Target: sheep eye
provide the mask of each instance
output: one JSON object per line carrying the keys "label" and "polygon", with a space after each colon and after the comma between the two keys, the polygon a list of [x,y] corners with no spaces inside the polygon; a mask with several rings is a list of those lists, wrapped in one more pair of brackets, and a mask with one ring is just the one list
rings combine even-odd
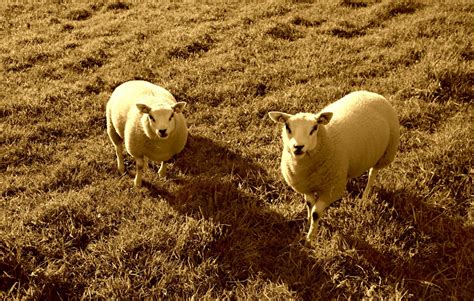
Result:
{"label": "sheep eye", "polygon": [[290,133],[291,135],[291,130],[288,124],[289,123],[285,123],[285,127],[289,134]]}
{"label": "sheep eye", "polygon": [[174,116],[174,111],[170,116],[169,121],[171,121],[171,120]]}
{"label": "sheep eye", "polygon": [[319,125],[314,125],[310,132],[310,136],[311,135],[317,130],[318,126]]}
{"label": "sheep eye", "polygon": [[154,122],[155,120],[153,116],[149,115],[150,120]]}

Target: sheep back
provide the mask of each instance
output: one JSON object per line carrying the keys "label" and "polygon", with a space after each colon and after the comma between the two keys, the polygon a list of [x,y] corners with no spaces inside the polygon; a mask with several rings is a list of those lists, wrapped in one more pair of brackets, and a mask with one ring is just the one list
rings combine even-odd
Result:
{"label": "sheep back", "polygon": [[332,144],[336,146],[342,160],[347,162],[347,177],[352,178],[357,177],[372,167],[379,169],[385,167],[393,161],[399,144],[399,123],[397,115],[390,103],[382,96],[375,93],[364,91],[358,91],[349,94],[324,108],[321,112],[333,112],[333,117],[325,129],[327,134],[328,139],[332,140]]}

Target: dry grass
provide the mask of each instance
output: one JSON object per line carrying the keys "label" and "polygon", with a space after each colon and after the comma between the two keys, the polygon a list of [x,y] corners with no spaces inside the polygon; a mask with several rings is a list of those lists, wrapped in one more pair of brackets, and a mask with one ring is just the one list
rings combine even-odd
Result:
{"label": "dry grass", "polygon": [[[158,298],[315,300],[340,299],[396,300],[409,299],[473,300],[474,206],[472,195],[472,138],[473,64],[472,35],[474,6],[468,1],[399,1],[389,0],[277,1],[255,3],[237,1],[166,3],[111,2],[81,3],[0,3],[1,52],[0,112],[1,134],[0,297],[8,299],[75,299]],[[302,197],[290,190],[279,175],[280,133],[266,115],[269,110],[313,111],[351,91],[360,89],[372,90],[387,96],[398,110],[402,126],[402,142],[397,160],[380,174],[374,196],[364,203],[358,200],[366,178],[351,180],[346,197],[332,205],[323,218],[317,242],[311,248],[300,243],[306,227]],[[117,176],[113,149],[105,132],[104,105],[115,86],[129,79],[145,79],[166,87],[180,100],[188,102],[187,113],[191,137],[186,148],[171,165],[168,178],[158,179],[156,166],[146,173],[142,190],[132,188],[133,161],[125,161],[129,175]]]}

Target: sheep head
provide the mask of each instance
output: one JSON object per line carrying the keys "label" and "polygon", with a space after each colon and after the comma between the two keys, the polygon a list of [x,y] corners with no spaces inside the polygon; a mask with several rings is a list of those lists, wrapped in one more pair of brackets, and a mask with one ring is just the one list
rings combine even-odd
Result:
{"label": "sheep head", "polygon": [[174,105],[162,104],[151,107],[143,103],[137,103],[136,105],[140,112],[147,115],[147,121],[149,128],[155,134],[158,139],[167,139],[174,130],[176,126],[176,114],[182,112],[186,104],[185,102],[178,102]]}
{"label": "sheep head", "polygon": [[281,112],[269,112],[269,117],[274,121],[283,124],[282,135],[285,149],[291,154],[293,158],[300,158],[305,156],[310,151],[316,148],[317,144],[317,136],[320,126],[328,124],[332,117],[333,113],[331,112],[325,112],[317,114],[305,113],[300,113],[293,115]]}

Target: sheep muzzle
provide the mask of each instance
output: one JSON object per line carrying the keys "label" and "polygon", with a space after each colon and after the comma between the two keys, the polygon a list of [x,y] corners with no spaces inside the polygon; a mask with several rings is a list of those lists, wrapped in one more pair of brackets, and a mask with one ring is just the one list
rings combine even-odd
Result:
{"label": "sheep muzzle", "polygon": [[303,152],[304,145],[295,145],[294,147],[293,154],[296,156],[300,156],[304,154],[305,152],[304,150]]}
{"label": "sheep muzzle", "polygon": [[166,139],[168,136],[167,130],[165,129],[161,129],[157,131],[157,134],[159,138]]}

